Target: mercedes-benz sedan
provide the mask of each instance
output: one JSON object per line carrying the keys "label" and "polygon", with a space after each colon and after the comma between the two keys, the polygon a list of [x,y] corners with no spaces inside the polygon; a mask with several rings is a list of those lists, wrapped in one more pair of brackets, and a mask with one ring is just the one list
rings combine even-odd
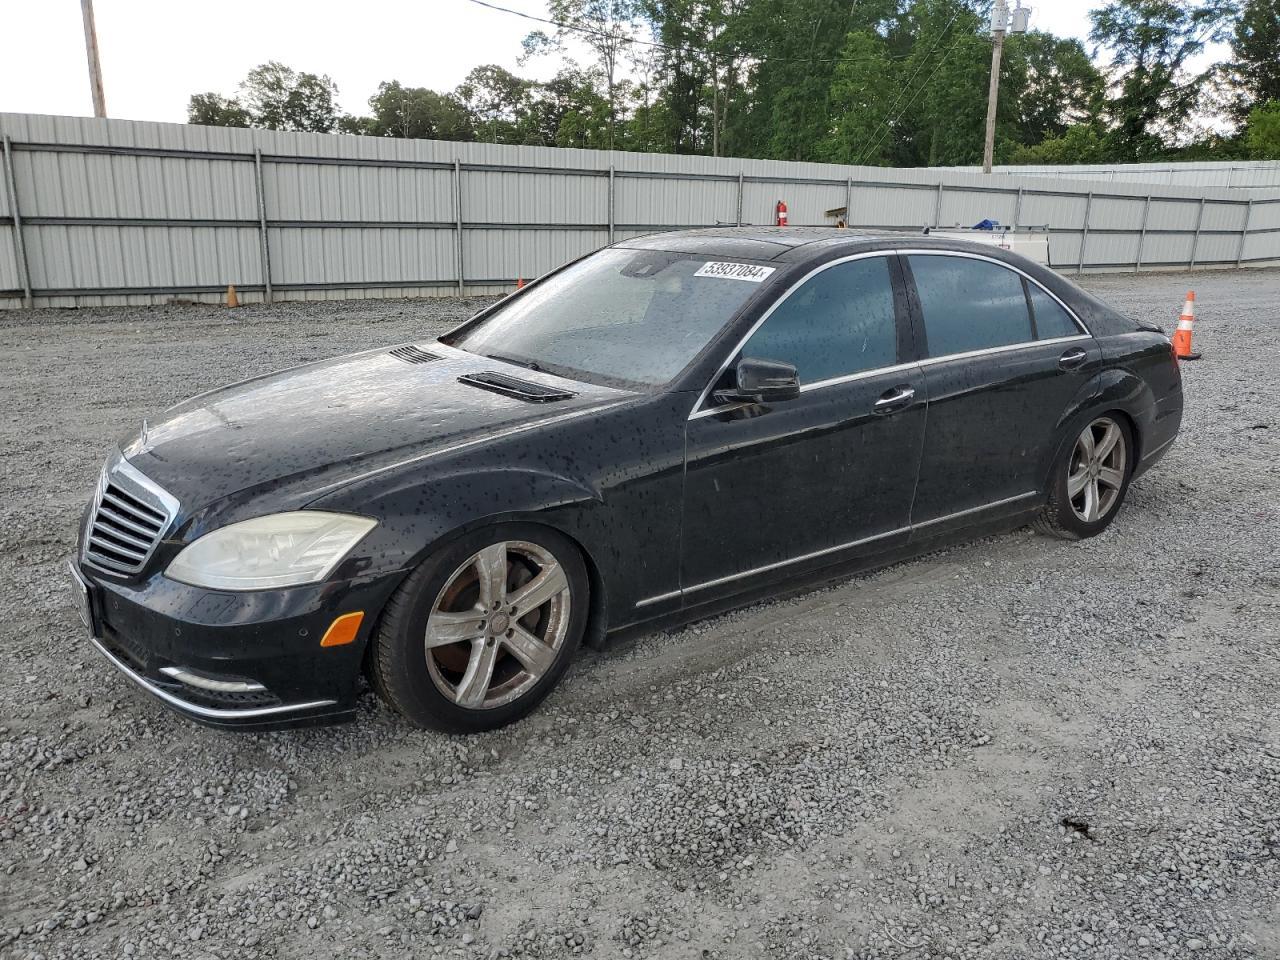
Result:
{"label": "mercedes-benz sedan", "polygon": [[305,365],[198,396],[145,423],[110,456],[86,511],[71,574],[92,642],[132,681],[192,719],[248,729],[350,718],[362,670],[386,703],[415,723],[459,732],[494,728],[527,713],[556,685],[583,640],[598,645],[619,631],[671,624],[809,582],[887,563],[981,531],[1033,522],[1050,535],[1084,539],[1113,522],[1130,483],[1167,451],[1180,426],[1183,390],[1169,340],[1158,330],[1122,316],[1051,271],[988,244],[827,230],[746,228],[670,233],[625,241],[576,261],[493,305],[445,336]]}

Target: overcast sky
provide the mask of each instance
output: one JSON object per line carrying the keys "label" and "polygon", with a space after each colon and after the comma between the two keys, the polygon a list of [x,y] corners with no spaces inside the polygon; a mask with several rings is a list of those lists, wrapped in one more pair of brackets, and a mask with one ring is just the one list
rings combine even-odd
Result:
{"label": "overcast sky", "polygon": [[[517,69],[521,38],[538,24],[459,0],[219,0],[210,4],[182,0],[94,0],[108,115],[129,119],[183,122],[191,93],[213,91],[231,95],[249,69],[272,58],[304,71],[329,74],[337,84],[343,111],[361,113],[381,80],[396,79],[407,85],[452,90],[475,65],[493,62],[542,80],[555,72],[555,62],[545,57]],[[0,0],[0,19],[8,42],[0,57],[0,111],[74,115],[92,115],[79,0]],[[1086,37],[1089,10],[1101,0],[1043,0],[1033,6],[1032,26],[1062,35]],[[545,0],[499,0],[503,6],[545,16]]]}

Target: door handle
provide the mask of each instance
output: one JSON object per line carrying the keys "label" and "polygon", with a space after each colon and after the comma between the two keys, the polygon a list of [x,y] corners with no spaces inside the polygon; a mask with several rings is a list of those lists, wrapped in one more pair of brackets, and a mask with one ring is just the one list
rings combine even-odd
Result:
{"label": "door handle", "polygon": [[1082,348],[1072,348],[1063,353],[1059,359],[1058,364],[1061,369],[1066,370],[1073,369],[1081,365],[1087,360],[1088,354],[1086,350]]}
{"label": "door handle", "polygon": [[900,386],[892,389],[883,394],[875,403],[873,407],[873,412],[881,415],[891,413],[903,408],[911,403],[915,396],[916,391],[911,386]]}

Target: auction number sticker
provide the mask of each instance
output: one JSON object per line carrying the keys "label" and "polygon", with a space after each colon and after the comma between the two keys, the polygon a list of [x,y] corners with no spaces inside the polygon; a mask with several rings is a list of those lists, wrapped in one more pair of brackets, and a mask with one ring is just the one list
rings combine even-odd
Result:
{"label": "auction number sticker", "polygon": [[727,262],[707,262],[698,269],[693,276],[700,277],[710,277],[739,280],[755,283],[764,282],[777,268],[760,266],[751,264]]}

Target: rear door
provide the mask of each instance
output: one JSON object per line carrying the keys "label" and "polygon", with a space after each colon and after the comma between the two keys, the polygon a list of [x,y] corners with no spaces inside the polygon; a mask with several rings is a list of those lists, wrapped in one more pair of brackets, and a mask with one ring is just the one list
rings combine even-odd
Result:
{"label": "rear door", "polygon": [[816,270],[781,298],[726,360],[715,388],[742,356],[792,363],[798,370],[802,392],[798,399],[774,404],[718,405],[710,394],[691,415],[686,427],[686,463],[681,578],[687,604],[837,560],[841,554],[886,548],[905,541],[924,430],[924,387],[920,367],[908,359],[912,348],[905,295],[895,256],[873,255],[838,261]]}
{"label": "rear door", "polygon": [[935,252],[904,254],[904,272],[912,293],[917,343],[929,396],[927,427],[911,523],[925,532],[1027,507],[1043,494],[1044,479],[1058,439],[1058,425],[1065,411],[1102,365],[1101,349],[1061,302],[1029,278],[1004,264],[978,255]]}

